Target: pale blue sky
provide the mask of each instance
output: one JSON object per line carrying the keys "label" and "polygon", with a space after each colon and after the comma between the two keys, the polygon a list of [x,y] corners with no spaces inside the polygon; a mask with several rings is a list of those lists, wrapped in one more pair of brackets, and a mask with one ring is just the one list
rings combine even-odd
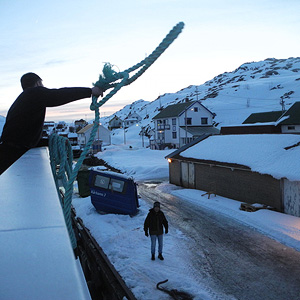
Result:
{"label": "pale blue sky", "polygon": [[[0,114],[5,116],[10,106],[21,91],[19,79],[26,72],[35,72],[43,78],[45,86],[52,88],[68,86],[91,86],[98,78],[103,66],[103,62],[109,62],[117,66],[122,71],[141,61],[144,57],[152,52],[174,25],[181,21],[185,22],[185,28],[178,38],[143,76],[129,86],[124,88],[102,108],[102,115],[109,115],[127,104],[140,99],[152,101],[162,94],[177,91],[190,85],[199,85],[221,73],[234,70],[245,62],[263,60],[270,57],[283,58],[300,56],[300,0],[253,0],[249,1],[237,0],[211,0],[207,1],[197,0],[114,0],[107,1],[97,0],[54,0],[50,1],[34,0],[0,0]],[[84,117],[92,118],[94,114],[89,111],[90,99],[75,102],[62,107],[48,109],[47,120],[64,120],[69,121]]]}

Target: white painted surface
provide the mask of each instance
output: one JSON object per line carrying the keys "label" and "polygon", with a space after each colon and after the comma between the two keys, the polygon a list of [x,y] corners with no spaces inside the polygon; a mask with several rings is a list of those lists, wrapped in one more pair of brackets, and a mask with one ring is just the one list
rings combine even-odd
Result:
{"label": "white painted surface", "polygon": [[299,181],[295,181],[293,182],[286,179],[284,179],[284,187],[283,192],[284,190],[283,196],[284,208],[284,212],[290,215],[297,216],[295,217],[300,217],[300,183]]}
{"label": "white painted surface", "polygon": [[36,148],[30,150],[5,172],[0,177],[0,279],[0,299],[73,299],[90,299],[86,284],[78,269],[69,238],[50,167],[48,152],[47,148]]}

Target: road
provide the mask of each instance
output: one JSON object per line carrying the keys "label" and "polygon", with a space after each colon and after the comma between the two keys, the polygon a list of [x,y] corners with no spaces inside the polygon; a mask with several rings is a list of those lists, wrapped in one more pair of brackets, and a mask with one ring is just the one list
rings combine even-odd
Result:
{"label": "road", "polygon": [[226,299],[253,300],[259,299],[268,300],[293,300],[300,299],[300,252],[286,246],[230,218],[184,200],[161,192],[156,189],[157,183],[151,182],[139,183],[138,189],[140,197],[151,203],[161,198],[162,208],[168,219],[171,227],[179,229],[185,236],[189,237],[187,258],[189,263],[196,269],[197,275],[206,278],[209,283],[208,289],[220,295],[226,295]]}

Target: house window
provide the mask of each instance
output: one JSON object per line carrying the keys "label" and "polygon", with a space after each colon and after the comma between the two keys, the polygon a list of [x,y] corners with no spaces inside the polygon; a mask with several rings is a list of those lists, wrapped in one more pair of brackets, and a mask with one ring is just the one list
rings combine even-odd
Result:
{"label": "house window", "polygon": [[194,112],[198,112],[198,107],[194,107]]}
{"label": "house window", "polygon": [[288,130],[295,130],[295,126],[288,126]]}
{"label": "house window", "polygon": [[207,125],[208,123],[208,118],[201,118],[201,124],[203,125]]}
{"label": "house window", "polygon": [[187,125],[191,125],[192,123],[192,118],[185,118],[185,124]]}
{"label": "house window", "polygon": [[172,132],[172,138],[175,139],[177,138],[177,132]]}
{"label": "house window", "polygon": [[173,126],[172,129],[174,131],[176,131],[176,126]]}
{"label": "house window", "polygon": [[163,140],[164,138],[164,133],[163,132],[159,132],[158,134],[158,138],[159,140]]}
{"label": "house window", "polygon": [[176,118],[172,118],[172,125],[176,125]]}

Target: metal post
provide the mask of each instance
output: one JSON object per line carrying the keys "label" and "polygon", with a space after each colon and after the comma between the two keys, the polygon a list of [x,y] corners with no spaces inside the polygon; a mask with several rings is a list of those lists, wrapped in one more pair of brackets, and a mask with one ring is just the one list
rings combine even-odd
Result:
{"label": "metal post", "polygon": [[126,144],[126,140],[125,129],[125,122],[123,121],[124,135],[124,144]]}

